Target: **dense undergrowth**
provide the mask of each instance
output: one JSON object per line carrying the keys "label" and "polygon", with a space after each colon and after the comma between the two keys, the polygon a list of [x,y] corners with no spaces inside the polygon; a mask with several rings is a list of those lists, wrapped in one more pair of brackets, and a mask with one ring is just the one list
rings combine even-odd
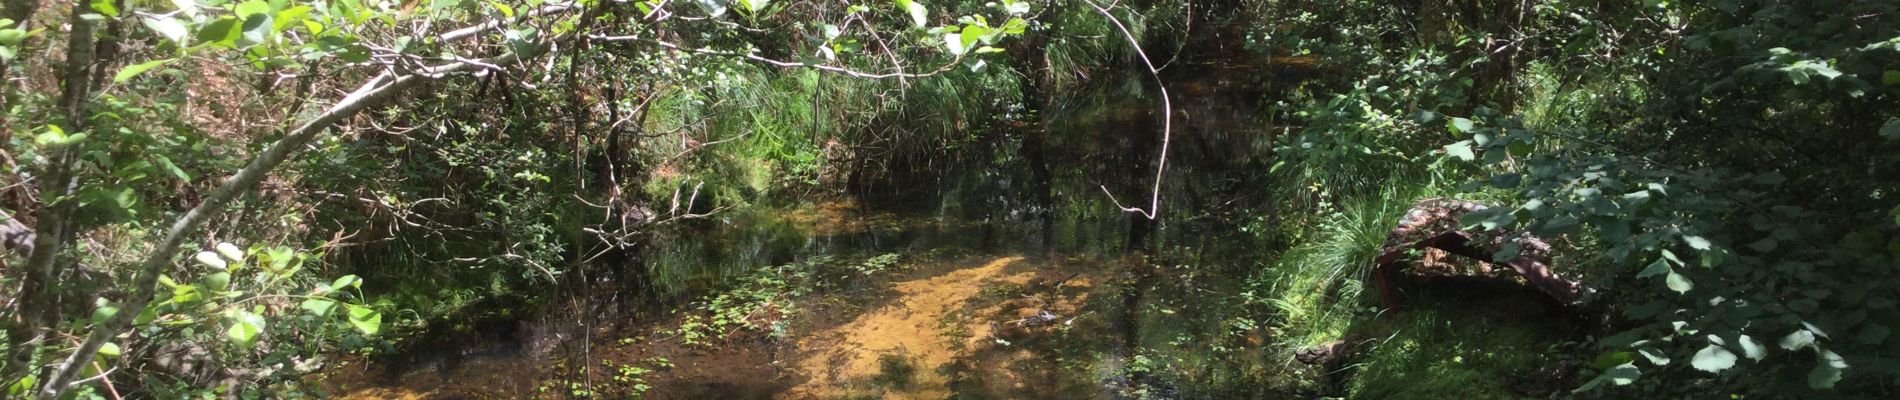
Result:
{"label": "dense undergrowth", "polygon": [[[1141,266],[1114,271],[1134,331],[1101,373],[1131,396],[1225,398],[1297,394],[1376,398],[1515,397],[1891,397],[1900,368],[1894,329],[1899,251],[1900,5],[1881,1],[1170,1],[831,2],[789,1],[366,2],[362,1],[7,2],[0,26],[5,118],[0,123],[7,352],[0,375],[8,397],[294,396],[321,392],[306,376],[340,357],[402,353],[469,334],[471,322],[550,314],[574,332],[683,309],[693,313],[675,335],[694,342],[737,330],[780,336],[812,290],[890,267],[894,259],[807,259],[835,235],[807,232],[773,213],[822,198],[884,199],[913,211],[1000,227],[1048,254],[1147,254]],[[1596,291],[1582,307],[1527,307],[1536,299],[1457,285],[1410,293],[1406,312],[1382,312],[1365,274],[1398,217],[1426,198],[1477,199],[1494,208],[1465,218],[1471,228],[1530,232],[1555,244],[1551,265]],[[1344,339],[1374,339],[1337,372],[1292,366],[1292,350]],[[1175,91],[1177,142],[1160,142],[1157,79]],[[1147,191],[1158,178],[1159,223],[1114,209]],[[648,373],[629,364],[604,366],[632,381]],[[1195,98],[1232,90],[1253,99]]]}

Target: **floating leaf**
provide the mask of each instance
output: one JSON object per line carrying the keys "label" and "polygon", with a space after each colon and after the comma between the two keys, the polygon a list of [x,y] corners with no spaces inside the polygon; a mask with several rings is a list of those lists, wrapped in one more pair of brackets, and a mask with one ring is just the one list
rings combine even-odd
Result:
{"label": "floating leaf", "polygon": [[1719,372],[1730,368],[1735,364],[1737,357],[1731,352],[1725,348],[1714,344],[1710,344],[1695,354],[1692,359],[1692,366],[1697,369],[1708,372]]}

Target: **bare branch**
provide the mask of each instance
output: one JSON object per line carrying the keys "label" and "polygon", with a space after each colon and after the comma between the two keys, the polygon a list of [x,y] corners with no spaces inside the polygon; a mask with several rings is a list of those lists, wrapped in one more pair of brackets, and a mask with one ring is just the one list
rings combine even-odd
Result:
{"label": "bare branch", "polygon": [[[1159,75],[1160,71],[1142,48],[1137,38],[1127,29],[1125,25],[1106,8],[1090,0],[1083,0],[1088,4],[1111,21],[1135,50],[1142,60],[1157,83],[1163,102],[1164,118],[1163,141],[1155,174],[1150,207],[1145,210],[1137,207],[1127,207],[1116,201],[1113,195],[1109,194],[1111,202],[1122,211],[1140,214],[1151,220],[1155,219],[1158,213],[1160,189],[1165,171],[1171,140],[1172,104],[1166,85]],[[1105,184],[1102,189],[1105,193],[1109,192]]]}

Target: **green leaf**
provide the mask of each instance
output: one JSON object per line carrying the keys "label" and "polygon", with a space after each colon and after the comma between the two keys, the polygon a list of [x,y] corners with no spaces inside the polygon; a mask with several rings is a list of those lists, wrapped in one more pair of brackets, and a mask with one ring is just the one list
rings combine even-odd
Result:
{"label": "green leaf", "polygon": [[1672,273],[1672,270],[1664,259],[1660,258],[1650,264],[1636,276],[1639,278],[1645,278],[1662,275],[1668,273]]}
{"label": "green leaf", "polygon": [[1900,118],[1889,118],[1878,131],[1879,135],[1888,140],[1900,140]]}
{"label": "green leaf", "polygon": [[1625,363],[1607,369],[1601,374],[1584,385],[1573,391],[1573,393],[1578,393],[1594,389],[1606,383],[1618,386],[1624,386],[1632,383],[1641,376],[1641,371],[1632,363]]}
{"label": "green leaf", "polygon": [[236,5],[233,9],[233,13],[240,18],[247,18],[253,15],[269,13],[271,9],[270,3],[263,0],[248,0]]}
{"label": "green leaf", "polygon": [[1894,70],[1887,70],[1883,72],[1882,79],[1882,83],[1886,85],[1900,85],[1900,71]]}
{"label": "green leaf", "polygon": [[227,48],[236,48],[236,39],[239,34],[238,27],[238,20],[232,17],[226,16],[205,25],[197,31],[195,40],[199,42]]}
{"label": "green leaf", "polygon": [[229,289],[231,277],[228,272],[218,272],[207,275],[205,279],[205,287],[214,291],[224,291]]}
{"label": "green leaf", "polygon": [[1666,354],[1659,350],[1654,348],[1643,348],[1638,349],[1638,353],[1643,356],[1653,364],[1660,366],[1666,366],[1672,361]]}
{"label": "green leaf", "polygon": [[1692,366],[1699,370],[1715,373],[1731,368],[1737,360],[1736,356],[1725,348],[1714,344],[1710,344],[1695,354],[1692,359]]}
{"label": "green leaf", "polygon": [[1448,123],[1448,128],[1452,130],[1455,133],[1468,133],[1474,131],[1474,123],[1470,119],[1458,117],[1452,117]]}
{"label": "green leaf", "polygon": [[154,32],[180,46],[186,46],[189,35],[189,31],[184,24],[175,19],[168,16],[145,18],[142,21],[145,26]]}
{"label": "green leaf", "polygon": [[360,332],[367,335],[374,335],[379,331],[382,317],[378,311],[367,307],[348,305],[348,318],[351,325]]}
{"label": "green leaf", "polygon": [[361,279],[355,275],[345,275],[334,280],[330,287],[333,290],[341,290],[347,287],[353,287],[360,288],[361,283]]}
{"label": "green leaf", "polygon": [[230,321],[231,325],[226,332],[227,337],[240,346],[248,347],[255,342],[256,338],[266,327],[264,317],[247,311],[238,310]]}
{"label": "green leaf", "polygon": [[959,33],[946,33],[942,35],[947,49],[952,55],[959,56],[963,55],[966,50],[961,41]]}
{"label": "green leaf", "polygon": [[925,26],[927,22],[928,11],[926,7],[922,4],[913,0],[895,0],[895,3],[898,8],[904,10],[909,16],[914,26],[920,28]]}
{"label": "green leaf", "polygon": [[1762,361],[1766,356],[1766,347],[1761,343],[1750,336],[1742,333],[1739,337],[1739,344],[1743,351],[1744,356],[1756,361]]}
{"label": "green leaf", "polygon": [[133,65],[126,67],[116,74],[114,78],[114,83],[122,83],[142,73],[169,63],[177,59],[161,59]]}
{"label": "green leaf", "polygon": [[1667,275],[1665,284],[1671,289],[1679,293],[1685,293],[1693,289],[1693,283],[1686,277],[1678,273],[1671,271]]}
{"label": "green leaf", "polygon": [[335,308],[337,302],[326,298],[315,297],[304,300],[300,305],[300,308],[310,312],[312,314],[320,317],[325,316]]}
{"label": "green leaf", "polygon": [[1471,140],[1466,140],[1444,146],[1443,148],[1448,155],[1464,161],[1472,161],[1476,159]]}
{"label": "green leaf", "polygon": [[246,48],[264,43],[272,36],[273,18],[269,13],[259,13],[247,16],[241,27],[240,35],[234,43],[240,48]]}
{"label": "green leaf", "polygon": [[975,45],[983,40],[984,36],[989,33],[989,29],[985,27],[973,25],[966,25],[962,30],[959,37],[961,43],[961,47],[966,50],[972,49],[976,47]]}
{"label": "green leaf", "polygon": [[1712,247],[1712,243],[1708,240],[1702,237],[1694,235],[1682,235],[1682,240],[1692,248],[1699,250],[1710,250]]}
{"label": "green leaf", "polygon": [[191,181],[192,179],[190,175],[180,168],[171,160],[167,156],[161,155],[154,155],[159,165],[174,176],[187,183]]}
{"label": "green leaf", "polygon": [[116,0],[90,0],[89,5],[92,10],[99,12],[99,13],[108,17],[117,17],[121,14],[116,6]]}
{"label": "green leaf", "polygon": [[1813,345],[1816,339],[1814,334],[1810,331],[1802,329],[1785,336],[1779,341],[1779,346],[1786,350],[1795,350]]}
{"label": "green leaf", "polygon": [[756,13],[764,9],[769,4],[769,0],[741,0],[741,4],[745,6],[746,10],[750,13]]}
{"label": "green leaf", "polygon": [[102,344],[98,351],[98,354],[107,357],[115,358],[121,355],[122,353],[120,346],[115,343],[107,342]]}
{"label": "green leaf", "polygon": [[1842,377],[1842,371],[1849,366],[1841,356],[1829,350],[1819,349],[1820,363],[1809,373],[1808,382],[1811,388],[1818,389],[1831,389]]}

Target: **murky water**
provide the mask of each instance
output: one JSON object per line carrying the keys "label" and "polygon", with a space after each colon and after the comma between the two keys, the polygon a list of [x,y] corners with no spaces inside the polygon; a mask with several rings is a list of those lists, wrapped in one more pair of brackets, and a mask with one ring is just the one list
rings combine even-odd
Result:
{"label": "murky water", "polygon": [[[1148,76],[1103,77],[1091,87],[1052,99],[1040,119],[1000,133],[955,162],[924,168],[894,167],[889,176],[861,183],[842,199],[731,212],[670,227],[651,242],[638,272],[646,287],[604,285],[540,315],[523,315],[486,331],[477,329],[408,356],[343,364],[336,388],[357,398],[497,398],[574,396],[589,387],[586,397],[641,394],[649,398],[1031,398],[1258,397],[1271,387],[1262,380],[1299,378],[1266,346],[1271,334],[1244,322],[1263,311],[1251,304],[1222,303],[1261,262],[1261,247],[1239,230],[1241,205],[1263,202],[1264,156],[1275,130],[1267,127],[1259,103],[1272,83],[1262,64],[1184,65],[1166,75],[1177,98],[1174,140],[1164,179],[1160,220],[1152,221],[1116,209],[1108,196],[1145,206],[1159,157],[1161,119]],[[684,345],[675,330],[685,317],[666,312],[759,268],[821,258],[858,259],[890,253],[903,255],[898,269],[888,274],[832,280],[798,301],[802,310],[779,335],[739,334],[708,344]],[[621,380],[630,365],[647,371]],[[1171,383],[1185,380],[1197,382],[1191,389]]]}

